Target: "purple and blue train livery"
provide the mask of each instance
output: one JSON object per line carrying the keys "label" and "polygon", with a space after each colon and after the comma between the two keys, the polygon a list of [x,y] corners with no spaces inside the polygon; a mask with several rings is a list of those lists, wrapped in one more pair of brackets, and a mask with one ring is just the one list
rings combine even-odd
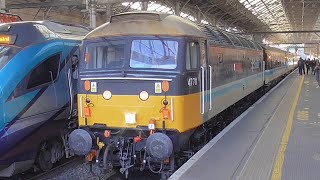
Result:
{"label": "purple and blue train livery", "polygon": [[84,35],[88,33],[87,29],[80,27],[76,27],[49,21],[32,21],[28,22],[21,22],[1,24],[0,27],[0,137],[0,177],[10,177],[15,174],[33,167],[45,171],[51,169],[54,163],[66,156],[70,156],[70,152],[67,147],[66,141],[69,130],[73,125],[72,125],[76,108],[75,104],[76,84],[74,73],[77,67],[77,60],[79,53],[81,41]]}

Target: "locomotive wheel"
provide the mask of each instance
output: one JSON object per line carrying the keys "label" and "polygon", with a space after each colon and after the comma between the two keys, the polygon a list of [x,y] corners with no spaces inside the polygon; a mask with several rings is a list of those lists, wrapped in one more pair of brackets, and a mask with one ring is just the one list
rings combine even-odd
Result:
{"label": "locomotive wheel", "polygon": [[39,168],[41,170],[45,172],[50,170],[51,168],[52,170],[53,164],[51,161],[51,149],[52,148],[48,147],[47,143],[44,143],[40,149],[39,153],[37,157],[37,161],[36,161]]}

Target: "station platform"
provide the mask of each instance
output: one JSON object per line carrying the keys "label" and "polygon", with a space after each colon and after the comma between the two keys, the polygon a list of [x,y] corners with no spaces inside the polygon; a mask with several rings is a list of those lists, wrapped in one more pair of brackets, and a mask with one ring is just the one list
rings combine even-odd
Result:
{"label": "station platform", "polygon": [[174,173],[169,179],[174,180],[227,180],[231,179],[250,180],[267,180],[271,179],[275,180],[279,179],[288,180],[311,180],[320,179],[320,87],[318,90],[316,81],[314,75],[310,75],[300,76],[296,70],[283,80],[240,116],[229,125]]}

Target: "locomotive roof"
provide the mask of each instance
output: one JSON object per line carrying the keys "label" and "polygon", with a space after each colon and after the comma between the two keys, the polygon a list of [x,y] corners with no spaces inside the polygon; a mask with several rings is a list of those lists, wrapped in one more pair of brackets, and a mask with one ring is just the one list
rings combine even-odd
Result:
{"label": "locomotive roof", "polygon": [[252,49],[257,50],[262,50],[262,48],[259,44],[255,42],[245,38],[238,35],[233,34],[222,30],[210,25],[198,24],[198,25],[201,29],[207,36],[208,40],[210,44],[216,44],[226,46],[230,46],[244,48]]}
{"label": "locomotive roof", "polygon": [[257,43],[239,36],[220,30],[217,28],[212,26],[200,24],[196,24],[179,16],[157,12],[140,11],[138,12],[131,12],[115,15],[110,18],[110,22],[102,25],[91,32],[84,38],[86,39],[97,38],[101,37],[124,36],[135,36],[148,35],[152,36],[156,35],[167,36],[180,36],[201,37],[208,38],[209,43],[227,46],[232,46],[257,50],[262,50],[261,46]]}
{"label": "locomotive roof", "polygon": [[89,39],[92,38],[104,37],[117,36],[153,36],[157,35],[162,36],[180,36],[201,37],[205,38],[206,36],[199,27],[190,21],[178,16],[163,13],[155,12],[148,12],[141,11],[137,12],[124,13],[112,16],[109,23],[105,23],[91,32],[85,37]]}

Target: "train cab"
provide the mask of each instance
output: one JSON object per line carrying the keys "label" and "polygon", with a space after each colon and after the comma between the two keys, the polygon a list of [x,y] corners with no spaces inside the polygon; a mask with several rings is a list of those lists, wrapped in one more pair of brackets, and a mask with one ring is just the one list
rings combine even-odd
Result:
{"label": "train cab", "polygon": [[[151,157],[152,169],[159,164],[155,159],[162,162],[173,156],[173,150],[178,150],[182,140],[180,134],[188,132],[203,122],[205,108],[208,108],[207,94],[209,79],[205,78],[210,74],[206,56],[207,47],[205,34],[194,24],[189,21],[177,16],[159,13],[143,12],[125,13],[111,17],[110,22],[99,27],[87,35],[83,42],[83,50],[79,65],[78,93],[79,123],[80,129],[74,133],[76,137],[88,138],[87,133],[93,133],[96,138],[107,146],[111,141],[115,143],[124,142],[123,146],[117,148],[131,148],[134,140],[137,145],[135,151],[144,152],[145,146]],[[94,143],[90,145],[91,136],[86,145],[74,150],[80,154],[87,154],[98,145]],[[77,144],[78,141],[72,141],[72,135],[70,144]],[[159,149],[153,148],[154,143],[158,144]],[[188,123],[184,123],[186,119],[191,119]],[[130,168],[124,166],[126,172]],[[143,155],[139,161],[143,162]],[[191,103],[195,106],[186,106]]]}
{"label": "train cab", "polygon": [[[148,126],[150,120],[155,120],[156,127],[162,127],[162,122],[165,118],[165,128],[184,132],[199,124],[202,120],[198,109],[191,108],[187,111],[182,111],[183,106],[180,102],[194,102],[199,105],[200,99],[193,101],[198,95],[190,95],[199,92],[200,83],[198,79],[200,62],[205,66],[205,62],[200,61],[201,56],[205,61],[206,44],[205,36],[197,27],[192,25],[188,21],[178,17],[148,13],[146,14],[137,13],[128,15],[124,14],[112,17],[110,23],[98,28],[86,36],[83,43],[84,49],[79,67],[79,108],[87,110],[80,111],[80,126],[86,126],[103,125],[114,128],[125,127],[134,129]],[[193,117],[194,121],[187,124],[179,120],[187,117]],[[163,82],[167,82],[170,87],[167,93],[163,89]],[[165,110],[169,115],[161,114]],[[147,14],[149,21],[144,20]],[[85,112],[89,112],[90,116],[86,116]],[[86,87],[87,83],[91,84],[89,88]]]}

